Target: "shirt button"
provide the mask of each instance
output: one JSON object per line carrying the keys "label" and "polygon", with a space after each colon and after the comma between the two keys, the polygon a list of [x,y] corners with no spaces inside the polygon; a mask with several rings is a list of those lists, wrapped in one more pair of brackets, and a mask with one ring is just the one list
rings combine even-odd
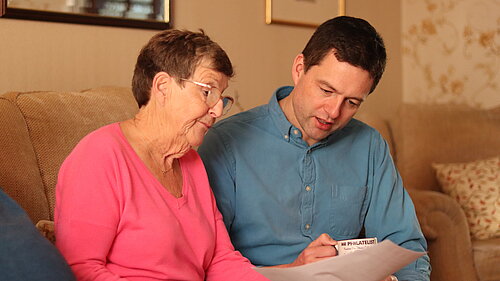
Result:
{"label": "shirt button", "polygon": [[313,189],[309,186],[306,186],[305,190],[309,192],[310,191]]}
{"label": "shirt button", "polygon": [[306,230],[309,230],[311,226],[309,225],[311,224],[306,224],[305,227]]}
{"label": "shirt button", "polygon": [[297,129],[293,130],[293,133],[296,135],[299,133]]}

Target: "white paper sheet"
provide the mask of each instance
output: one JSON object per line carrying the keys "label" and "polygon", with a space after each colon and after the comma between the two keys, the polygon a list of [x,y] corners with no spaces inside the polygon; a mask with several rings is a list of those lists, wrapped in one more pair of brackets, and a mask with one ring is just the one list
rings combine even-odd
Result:
{"label": "white paper sheet", "polygon": [[289,268],[253,268],[257,271],[272,281],[380,281],[402,268],[424,254],[423,252],[416,252],[400,247],[387,239],[379,244],[348,254],[331,258],[306,265]]}

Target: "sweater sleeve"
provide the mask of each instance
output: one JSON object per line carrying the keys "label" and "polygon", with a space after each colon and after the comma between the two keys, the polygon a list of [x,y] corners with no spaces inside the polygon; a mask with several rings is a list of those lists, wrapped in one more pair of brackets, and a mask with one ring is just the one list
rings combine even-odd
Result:
{"label": "sweater sleeve", "polygon": [[79,144],[65,161],[60,169],[56,191],[55,226],[57,240],[56,245],[70,265],[78,280],[126,280],[109,271],[106,267],[107,257],[115,237],[120,215],[120,191],[117,185],[116,162],[113,158],[113,150],[103,144],[101,140],[86,138]]}
{"label": "sweater sleeve", "polygon": [[216,244],[213,258],[207,272],[206,281],[230,281],[235,280],[248,281],[252,280],[259,281],[270,281],[259,273],[252,269],[253,265],[246,258],[241,255],[241,253],[235,250],[230,240],[228,233],[224,224],[222,216],[215,203],[215,199],[212,194],[214,216],[216,229]]}

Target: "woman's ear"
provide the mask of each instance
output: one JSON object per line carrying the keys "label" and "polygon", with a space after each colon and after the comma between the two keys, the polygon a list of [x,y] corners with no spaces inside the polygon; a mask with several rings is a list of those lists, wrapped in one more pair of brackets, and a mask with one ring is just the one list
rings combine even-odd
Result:
{"label": "woman's ear", "polygon": [[172,85],[175,81],[172,76],[165,72],[158,72],[154,77],[153,79],[151,93],[154,94],[160,94],[164,96],[166,95]]}
{"label": "woman's ear", "polygon": [[150,95],[150,100],[155,100],[163,105],[168,97],[172,91],[172,87],[176,84],[174,78],[165,72],[158,72],[153,78],[151,90]]}
{"label": "woman's ear", "polygon": [[302,54],[298,54],[300,55],[297,55],[292,66],[292,78],[294,82],[296,85],[299,79],[304,73],[305,68],[304,61],[304,55]]}

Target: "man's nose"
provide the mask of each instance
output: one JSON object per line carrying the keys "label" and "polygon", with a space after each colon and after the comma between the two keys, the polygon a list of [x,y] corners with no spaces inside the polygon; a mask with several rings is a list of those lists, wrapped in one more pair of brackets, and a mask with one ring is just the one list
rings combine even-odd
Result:
{"label": "man's nose", "polygon": [[324,108],[328,115],[330,119],[335,119],[341,114],[342,106],[343,102],[344,104],[344,97],[341,95],[337,95],[328,100],[324,107]]}

